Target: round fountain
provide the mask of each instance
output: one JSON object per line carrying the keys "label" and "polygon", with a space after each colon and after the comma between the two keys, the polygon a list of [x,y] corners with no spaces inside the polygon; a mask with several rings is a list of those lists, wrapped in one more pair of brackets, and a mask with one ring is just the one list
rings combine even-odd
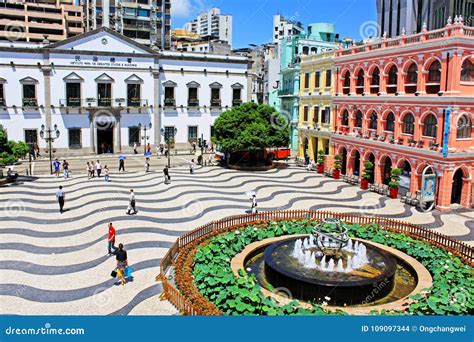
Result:
{"label": "round fountain", "polygon": [[306,301],[326,302],[330,305],[342,306],[363,304],[376,301],[388,295],[394,289],[394,278],[397,271],[397,260],[392,254],[373,245],[368,243],[350,239],[344,226],[339,220],[327,219],[313,228],[312,234],[305,237],[294,237],[273,243],[264,249],[263,254],[265,280],[273,287],[282,287],[288,289],[293,297]]}

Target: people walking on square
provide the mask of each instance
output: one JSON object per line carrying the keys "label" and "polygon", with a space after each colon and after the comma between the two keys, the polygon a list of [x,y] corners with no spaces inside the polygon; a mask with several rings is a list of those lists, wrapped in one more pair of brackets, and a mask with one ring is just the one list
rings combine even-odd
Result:
{"label": "people walking on square", "polygon": [[150,153],[151,151],[151,145],[149,142],[146,147],[147,152]]}
{"label": "people walking on square", "polygon": [[130,215],[137,214],[136,205],[136,199],[135,194],[133,190],[134,189],[130,189],[129,205],[127,210],[127,214]]}
{"label": "people walking on square", "polygon": [[253,194],[251,198],[250,199],[252,203],[251,208],[251,212],[252,214],[256,214],[258,212],[257,209],[257,201],[256,194]]}
{"label": "people walking on square", "polygon": [[59,186],[59,188],[57,192],[56,191],[56,195],[59,205],[61,215],[64,211],[65,197],[65,193],[62,186]]}
{"label": "people walking on square", "polygon": [[145,172],[148,173],[150,168],[150,161],[149,157],[146,157],[145,164]]}
{"label": "people walking on square", "polygon": [[86,171],[88,179],[92,178],[91,177],[91,166],[89,162],[87,162],[86,165]]}
{"label": "people walking on square", "polygon": [[192,153],[196,153],[196,144],[194,141],[192,144]]}
{"label": "people walking on square", "polygon": [[117,264],[117,275],[120,279],[122,284],[123,286],[126,282],[125,272],[127,267],[128,267],[128,259],[127,252],[126,252],[122,243],[120,243],[117,250],[115,252]]}
{"label": "people walking on square", "polygon": [[158,159],[160,159],[161,153],[160,145],[156,145],[156,154]]}
{"label": "people walking on square", "polygon": [[170,181],[169,170],[167,166],[165,166],[164,170],[163,168],[164,179],[164,183],[166,184],[170,184]]}
{"label": "people walking on square", "polygon": [[104,168],[104,176],[105,182],[109,182],[109,170],[107,165],[105,165]]}
{"label": "people walking on square", "polygon": [[134,154],[138,154],[137,147],[137,143],[135,142],[133,146],[133,148]]}
{"label": "people walking on square", "polygon": [[68,179],[69,175],[69,163],[65,160],[64,160],[62,165],[63,167],[64,178],[67,179]]}
{"label": "people walking on square", "polygon": [[112,224],[112,222],[110,222],[108,226],[108,256],[110,256],[113,254],[115,254],[115,252],[117,249],[115,246],[115,241],[116,233],[115,229]]}
{"label": "people walking on square", "polygon": [[119,167],[118,171],[120,172],[121,171],[125,172],[125,168],[124,159],[119,159]]}
{"label": "people walking on square", "polygon": [[40,153],[40,149],[38,145],[35,145],[36,152],[36,156],[37,158],[41,157]]}
{"label": "people walking on square", "polygon": [[56,178],[59,178],[60,169],[61,163],[57,160],[59,159],[55,159],[55,161],[53,161],[53,167],[54,173],[56,176]]}
{"label": "people walking on square", "polygon": [[194,159],[192,159],[189,167],[190,171],[190,174],[194,174],[195,163]]}
{"label": "people walking on square", "polygon": [[33,144],[30,145],[29,154],[34,159],[32,160],[36,160],[36,157],[35,148]]}
{"label": "people walking on square", "polygon": [[97,177],[100,178],[102,170],[102,167],[99,160],[98,159],[95,165],[97,173]]}
{"label": "people walking on square", "polygon": [[96,165],[93,160],[91,163],[91,178],[94,178],[95,177]]}

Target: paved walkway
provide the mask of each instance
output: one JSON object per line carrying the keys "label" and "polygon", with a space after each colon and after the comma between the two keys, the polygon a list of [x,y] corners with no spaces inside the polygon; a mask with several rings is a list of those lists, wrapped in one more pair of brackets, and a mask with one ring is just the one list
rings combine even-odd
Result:
{"label": "paved walkway", "polygon": [[[174,240],[181,234],[214,219],[244,213],[250,204],[245,192],[254,189],[258,191],[259,210],[286,209],[320,209],[382,215],[406,220],[454,237],[474,245],[474,211],[464,210],[449,214],[419,212],[414,208],[353,186],[308,172],[301,168],[249,173],[213,167],[199,169],[191,176],[186,167],[171,169],[172,185],[164,186],[161,172],[146,174],[142,171],[118,174],[112,173],[110,184],[97,179],[89,180],[82,174],[66,181],[43,175],[33,182],[1,188],[0,199],[0,302],[0,314],[98,315],[159,314],[177,314],[169,303],[158,300],[162,287],[153,280],[159,271],[160,259]],[[117,243],[124,243],[134,272],[134,281],[123,286],[115,285],[110,275],[115,263],[114,258],[107,256],[107,223],[112,221],[117,230]],[[135,216],[125,215],[129,188],[135,189],[139,213]],[[54,193],[61,183],[66,190],[66,212],[59,215]]]}

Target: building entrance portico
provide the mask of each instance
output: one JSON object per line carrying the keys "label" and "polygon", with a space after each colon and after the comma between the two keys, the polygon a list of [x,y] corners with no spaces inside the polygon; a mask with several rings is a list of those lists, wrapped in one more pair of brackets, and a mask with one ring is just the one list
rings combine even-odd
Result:
{"label": "building entrance portico", "polygon": [[113,153],[117,153],[121,152],[121,138],[120,133],[121,129],[120,120],[121,119],[120,108],[108,108],[106,109],[94,108],[89,110],[90,137],[91,147],[91,152],[96,154]]}

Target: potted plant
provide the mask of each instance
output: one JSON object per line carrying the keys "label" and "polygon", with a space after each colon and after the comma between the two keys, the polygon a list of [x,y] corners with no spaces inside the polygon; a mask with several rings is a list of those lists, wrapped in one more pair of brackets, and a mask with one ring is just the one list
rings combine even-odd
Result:
{"label": "potted plant", "polygon": [[368,161],[367,160],[364,164],[364,168],[360,186],[362,190],[366,190],[368,189],[369,181],[372,177],[373,172],[374,168],[374,164],[372,162]]}
{"label": "potted plant", "polygon": [[323,150],[319,150],[318,152],[317,163],[317,172],[318,174],[322,174],[324,171],[324,152]]}
{"label": "potted plant", "polygon": [[390,188],[390,198],[395,199],[398,197],[398,191],[400,176],[402,172],[400,168],[394,168],[391,170],[389,186]]}
{"label": "potted plant", "polygon": [[342,157],[340,154],[336,154],[334,157],[334,163],[333,178],[335,179],[339,179],[340,177],[341,163]]}

